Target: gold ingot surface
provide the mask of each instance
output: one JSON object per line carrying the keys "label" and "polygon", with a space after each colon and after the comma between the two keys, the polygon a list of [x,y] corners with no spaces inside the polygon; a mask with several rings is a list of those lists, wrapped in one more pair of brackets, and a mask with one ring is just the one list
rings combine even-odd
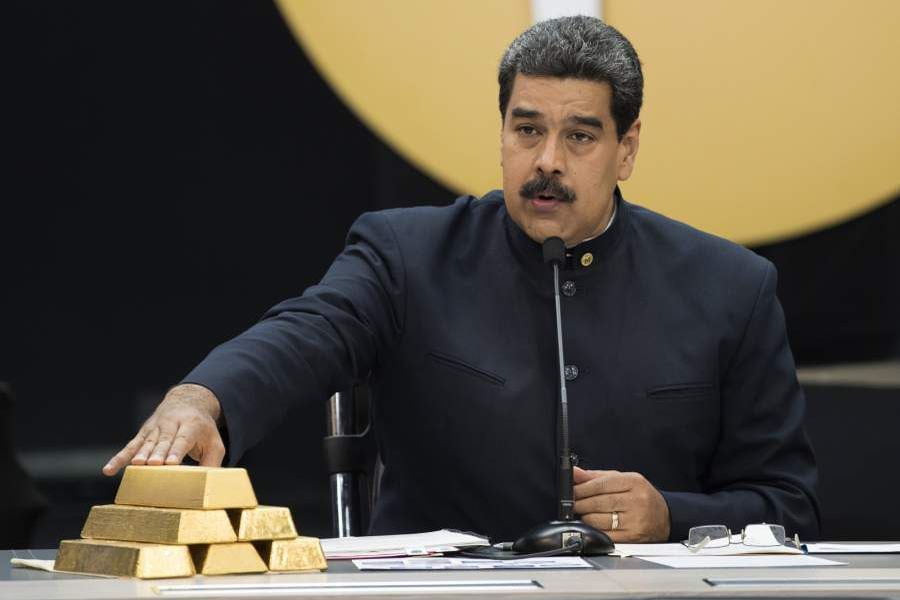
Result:
{"label": "gold ingot surface", "polygon": [[221,468],[175,465],[153,466],[133,466],[127,466],[115,499],[116,504],[172,508],[201,509],[248,508],[257,507],[257,501],[247,471],[242,468]]}
{"label": "gold ingot surface", "polygon": [[191,546],[190,551],[197,572],[206,575],[216,575],[250,573],[259,573],[264,572],[268,569],[253,544],[249,542],[238,542],[234,543]]}
{"label": "gold ingot surface", "polygon": [[112,504],[92,507],[81,534],[82,538],[88,538],[170,544],[202,544],[236,542],[237,538],[226,511],[222,509],[209,510],[156,508]]}
{"label": "gold ingot surface", "polygon": [[147,579],[160,578],[189,577],[196,574],[187,545],[168,545],[100,540],[62,540],[53,568],[60,571],[118,576],[130,576]]}
{"label": "gold ingot surface", "polygon": [[297,532],[289,508],[273,506],[259,506],[252,509],[232,510],[228,512],[238,540],[243,541],[269,540],[276,539],[289,539],[297,537]]}
{"label": "gold ingot surface", "polygon": [[270,571],[288,571],[315,570],[319,571],[327,569],[327,563],[319,538],[307,537],[299,537],[289,540],[277,540],[256,542],[257,548]]}

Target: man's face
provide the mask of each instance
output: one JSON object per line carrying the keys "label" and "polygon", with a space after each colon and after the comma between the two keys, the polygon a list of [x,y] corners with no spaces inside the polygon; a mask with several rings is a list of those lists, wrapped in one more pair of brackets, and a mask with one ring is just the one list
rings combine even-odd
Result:
{"label": "man's face", "polygon": [[617,181],[628,179],[632,171],[639,141],[640,122],[636,121],[620,142],[617,138],[616,127],[610,111],[612,90],[608,84],[570,78],[516,76],[504,120],[501,139],[501,158],[505,204],[512,219],[534,240],[540,243],[550,237],[559,236],[570,247],[602,232],[613,210],[612,195]]}

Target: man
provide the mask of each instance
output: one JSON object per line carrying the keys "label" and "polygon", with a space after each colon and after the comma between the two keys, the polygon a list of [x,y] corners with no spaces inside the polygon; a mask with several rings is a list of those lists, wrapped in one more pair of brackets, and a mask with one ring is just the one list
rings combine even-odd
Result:
{"label": "man", "polygon": [[378,534],[450,527],[482,532],[507,541],[556,515],[556,342],[551,271],[541,262],[541,242],[555,235],[566,241],[568,257],[561,274],[572,448],[586,469],[575,470],[576,513],[617,541],[682,540],[693,525],[724,524],[735,530],[754,522],[782,523],[789,532],[812,538],[818,531],[814,458],[802,427],[804,407],[775,290],[773,265],[744,249],[623,201],[616,184],[632,174],[639,145],[643,78],[637,54],[622,34],[594,18],[572,17],[538,23],[511,43],[500,64],[503,188],[479,199],[464,197],[449,205],[364,214],[351,228],[346,246],[319,284],[271,309],[259,324],[216,349],[168,395],[130,443],[103,470],[111,475],[126,464],[178,464],[187,454],[207,465],[219,465],[226,451],[217,427],[228,425],[230,462],[263,437],[295,403],[316,402],[360,379],[370,381],[379,452],[386,468],[370,531]]}

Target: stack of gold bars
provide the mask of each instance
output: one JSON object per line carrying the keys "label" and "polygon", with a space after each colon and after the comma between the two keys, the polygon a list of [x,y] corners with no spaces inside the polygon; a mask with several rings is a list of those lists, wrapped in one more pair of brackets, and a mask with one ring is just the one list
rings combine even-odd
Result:
{"label": "stack of gold bars", "polygon": [[144,578],[164,578],[189,576],[294,571],[325,570],[326,562],[318,538],[298,537],[289,508],[258,505],[247,471],[241,468],[214,468],[190,466],[128,466],[125,472],[113,504],[92,507],[81,534],[82,540],[62,540],[54,567],[60,571]]}

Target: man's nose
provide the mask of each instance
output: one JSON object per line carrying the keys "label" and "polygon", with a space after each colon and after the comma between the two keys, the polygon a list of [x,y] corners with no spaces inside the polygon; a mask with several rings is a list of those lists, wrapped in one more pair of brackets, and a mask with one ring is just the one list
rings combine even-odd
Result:
{"label": "man's nose", "polygon": [[564,174],[565,162],[565,147],[557,140],[551,136],[547,136],[538,157],[536,166],[537,170],[547,176],[560,175]]}

